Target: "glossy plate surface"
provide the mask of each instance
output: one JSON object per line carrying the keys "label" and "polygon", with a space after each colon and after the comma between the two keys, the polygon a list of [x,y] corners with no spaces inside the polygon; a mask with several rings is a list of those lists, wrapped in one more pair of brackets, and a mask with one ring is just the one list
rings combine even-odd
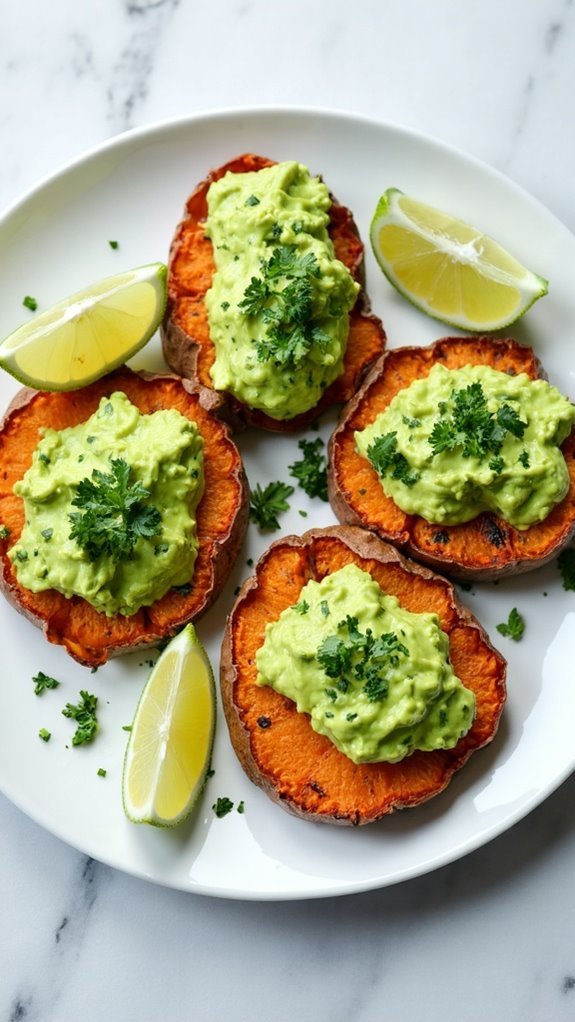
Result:
{"label": "glossy plate surface", "polygon": [[[223,716],[218,723],[213,774],[194,819],[171,833],[133,825],[124,818],[121,801],[121,773],[126,736],[153,651],[118,659],[92,674],[43,639],[41,633],[2,600],[0,610],[3,663],[0,691],[0,788],[25,813],[71,845],[126,872],[182,890],[234,898],[283,899],[336,895],[379,887],[416,876],[462,856],[511,826],[552,792],[575,766],[573,661],[575,652],[575,594],[564,591],[556,565],[500,583],[478,585],[463,597],[509,661],[507,704],[496,741],[475,755],[442,795],[418,808],[356,830],[305,823],[281,811],[244,777],[231,748]],[[215,114],[165,124],[121,136],[93,151],[41,185],[8,211],[0,222],[0,336],[5,336],[31,314],[21,306],[25,294],[34,296],[42,309],[111,272],[167,258],[170,240],[188,194],[208,170],[247,150],[278,160],[295,158],[323,176],[334,194],[353,210],[364,242],[378,197],[391,185],[462,218],[494,236],[523,263],[550,280],[550,294],[530,311],[514,336],[535,348],[553,382],[575,399],[575,350],[573,346],[575,239],[546,209],[496,172],[439,143],[391,126],[322,111],[266,110]],[[390,346],[428,343],[452,331],[421,315],[392,291],[367,251],[367,284],[374,309],[384,320]],[[290,479],[287,466],[298,457],[297,440],[250,432],[238,438],[251,484]],[[251,524],[246,545],[217,605],[197,626],[217,674],[222,630],[237,585],[251,572],[246,560],[256,559],[279,533],[263,534]],[[92,745],[72,748],[73,723],[60,715],[65,702],[76,702],[81,687],[98,695],[101,733]],[[330,508],[297,489],[281,522],[285,533],[334,522]],[[516,606],[527,621],[520,644],[498,636],[495,626]],[[164,369],[158,338],[132,361],[135,368]],[[210,807],[220,795],[245,804],[245,811],[218,820]],[[31,677],[41,670],[61,680],[60,688],[35,697]],[[0,401],[5,408],[18,386],[2,373]],[[322,434],[326,439],[335,422],[335,414],[323,417]],[[47,745],[37,737],[43,726],[53,733]]]}

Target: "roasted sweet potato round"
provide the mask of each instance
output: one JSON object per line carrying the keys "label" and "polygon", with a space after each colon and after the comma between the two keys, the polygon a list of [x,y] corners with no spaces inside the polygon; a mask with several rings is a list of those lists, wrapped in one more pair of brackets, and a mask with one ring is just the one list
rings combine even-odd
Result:
{"label": "roasted sweet potato round", "polygon": [[453,370],[468,365],[485,364],[514,376],[523,371],[532,379],[546,376],[533,351],[511,339],[495,339],[488,337],[453,337],[440,340],[427,347],[404,347],[387,352],[373,367],[359,391],[343,410],[339,423],[330,440],[328,486],[330,502],[337,517],[342,523],[360,525],[373,531],[417,560],[457,579],[482,581],[531,570],[548,562],[568,543],[575,532],[575,430],[564,442],[561,448],[567,463],[571,480],[569,492],[544,521],[523,531],[516,529],[500,518],[487,512],[464,524],[450,526],[430,524],[421,517],[404,513],[384,492],[375,469],[356,451],[354,433],[366,426],[387,407],[397,392],[428,373],[437,361]]}
{"label": "roasted sweet potato round", "polygon": [[[45,393],[26,388],[20,391],[10,406],[0,428],[0,521],[9,529],[9,536],[1,542],[2,572],[0,584],[5,595],[19,611],[44,630],[49,641],[64,646],[74,659],[87,666],[98,666],[112,656],[157,643],[206,611],[219,594],[243,541],[248,519],[249,494],[241,457],[229,434],[229,427],[218,419],[219,400],[214,393],[168,374],[134,373],[125,367],[83,389],[66,393]],[[83,422],[95,411],[102,396],[122,390],[142,413],[151,413],[163,408],[174,408],[196,423],[204,441],[205,491],[197,510],[199,549],[190,585],[172,589],[159,601],[128,616],[107,617],[80,597],[67,598],[53,589],[35,594],[19,585],[7,552],[20,535],[24,522],[24,502],[13,493],[13,487],[30,466],[42,426],[61,429]]]}
{"label": "roasted sweet potato round", "polygon": [[[393,547],[380,541],[374,534],[354,527],[335,526],[277,540],[257,563],[254,576],[245,583],[229,617],[222,648],[221,681],[223,704],[233,746],[248,776],[284,809],[304,818],[332,823],[357,825],[372,822],[394,810],[417,805],[442,791],[474,751],[490,742],[495,735],[506,696],[506,664],[474,617],[459,601],[450,582],[407,560]],[[255,654],[264,641],[265,623],[276,620],[284,609],[298,601],[300,590],[311,578],[318,581],[352,561],[371,574],[385,592],[397,596],[402,606],[413,612],[436,612],[449,639],[450,657],[455,672],[476,697],[476,717],[470,730],[451,751],[415,752],[398,764],[380,763],[356,765],[336,748],[329,739],[312,730],[307,714],[297,712],[294,703],[268,686],[257,686]]]}
{"label": "roasted sweet potato round", "polygon": [[[162,328],[163,348],[168,365],[177,373],[206,387],[212,387],[210,369],[215,359],[215,350],[211,340],[204,300],[215,270],[211,242],[204,234],[204,222],[207,216],[207,193],[211,184],[227,172],[240,173],[259,170],[273,164],[272,160],[252,154],[245,154],[212,171],[196,188],[187,201],[184,217],[177,227],[170,249],[167,308]],[[385,334],[380,320],[370,312],[368,299],[363,288],[363,246],[350,210],[334,201],[331,206],[329,232],[337,255],[362,287],[350,316],[350,329],[343,374],[325,391],[319,403],[312,409],[289,420],[277,420],[256,409],[251,409],[228,393],[223,394],[229,419],[236,427],[245,424],[276,432],[296,431],[311,423],[326,407],[347,401],[353,394],[368,368],[385,349]]]}

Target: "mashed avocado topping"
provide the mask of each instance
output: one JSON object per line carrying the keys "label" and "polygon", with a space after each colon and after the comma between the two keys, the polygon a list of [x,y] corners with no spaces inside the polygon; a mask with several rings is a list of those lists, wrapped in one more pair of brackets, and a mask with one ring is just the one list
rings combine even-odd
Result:
{"label": "mashed avocado topping", "polygon": [[349,314],[360,288],[342,262],[334,257],[334,249],[327,230],[331,201],[327,187],[297,162],[285,162],[254,172],[235,174],[230,172],[209,187],[206,233],[212,242],[216,267],[211,288],[205,296],[211,336],[217,354],[211,373],[215,389],[232,392],[240,401],[277,419],[292,418],[316,405],[324,390],[342,373],[349,328]]}
{"label": "mashed avocado topping", "polygon": [[395,597],[384,594],[374,578],[353,563],[318,581],[310,581],[303,587],[298,603],[284,610],[277,621],[266,625],[264,645],[257,651],[258,685],[269,685],[295,702],[298,711],[308,713],[314,730],[327,736],[339,750],[355,762],[398,762],[416,750],[451,749],[470,728],[475,714],[475,697],[454,674],[449,659],[449,642],[434,613],[412,613],[402,608]]}
{"label": "mashed avocado topping", "polygon": [[469,521],[485,510],[493,512],[521,531],[544,519],[569,491],[569,472],[559,446],[569,434],[575,422],[575,406],[544,379],[533,380],[523,373],[513,377],[484,365],[468,366],[453,371],[437,363],[427,377],[417,380],[397,394],[389,405],[367,428],[355,434],[358,451],[371,462],[378,473],[384,491],[404,512],[421,516],[431,523],[455,524]]}
{"label": "mashed avocado topping", "polygon": [[19,541],[8,552],[20,584],[34,593],[53,588],[68,597],[80,596],[106,615],[129,615],[161,598],[173,586],[190,582],[198,549],[195,510],[203,492],[203,442],[195,424],[173,409],[160,410],[149,415],[141,414],[124,393],[118,392],[102,399],[96,412],[84,423],[60,430],[46,429],[33,455],[32,464],[13,491],[24,500],[26,521]]}

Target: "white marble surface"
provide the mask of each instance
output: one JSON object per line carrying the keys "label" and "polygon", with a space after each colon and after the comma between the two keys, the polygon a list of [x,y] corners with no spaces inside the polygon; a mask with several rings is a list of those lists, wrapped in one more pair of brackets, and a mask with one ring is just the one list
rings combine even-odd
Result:
{"label": "white marble surface", "polygon": [[[182,894],[137,881],[86,858],[48,834],[0,797],[0,1021],[52,1022],[148,1019],[333,1020],[438,1020],[455,1014],[469,1022],[487,1019],[532,1022],[575,1019],[575,779],[571,778],[530,816],[483,849],[426,877],[378,892],[348,898],[292,904],[226,902]],[[432,134],[485,160],[522,184],[575,231],[575,195],[572,182],[575,148],[570,109],[575,89],[575,6],[571,0],[435,1],[345,0],[213,0],[209,5],[190,0],[24,0],[4,5],[0,46],[0,207],[84,149],[122,131],[165,118],[218,108],[279,104],[313,105],[362,113]]]}

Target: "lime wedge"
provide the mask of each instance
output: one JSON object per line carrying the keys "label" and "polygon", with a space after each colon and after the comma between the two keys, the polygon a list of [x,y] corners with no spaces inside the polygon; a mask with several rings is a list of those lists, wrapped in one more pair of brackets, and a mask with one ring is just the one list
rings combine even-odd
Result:
{"label": "lime wedge", "polygon": [[213,673],[206,653],[196,635],[193,625],[189,624],[169,643],[154,666],[139,701],[126,751],[123,774],[123,802],[125,813],[132,822],[149,824],[160,827],[172,827],[183,821],[193,808],[205,784],[213,746],[216,715],[216,700]]}
{"label": "lime wedge", "polygon": [[370,238],[377,261],[391,284],[420,310],[441,321],[468,331],[491,331],[508,326],[521,317],[536,300],[547,293],[548,281],[527,269],[495,241],[467,223],[407,196],[396,188],[390,188],[380,198],[371,223]]}
{"label": "lime wedge", "polygon": [[123,364],[148,342],[160,324],[165,309],[167,288],[167,267],[161,263],[153,263],[106,278],[67,298],[19,327],[0,344],[0,366],[21,382],[40,390],[65,391],[84,386]]}

